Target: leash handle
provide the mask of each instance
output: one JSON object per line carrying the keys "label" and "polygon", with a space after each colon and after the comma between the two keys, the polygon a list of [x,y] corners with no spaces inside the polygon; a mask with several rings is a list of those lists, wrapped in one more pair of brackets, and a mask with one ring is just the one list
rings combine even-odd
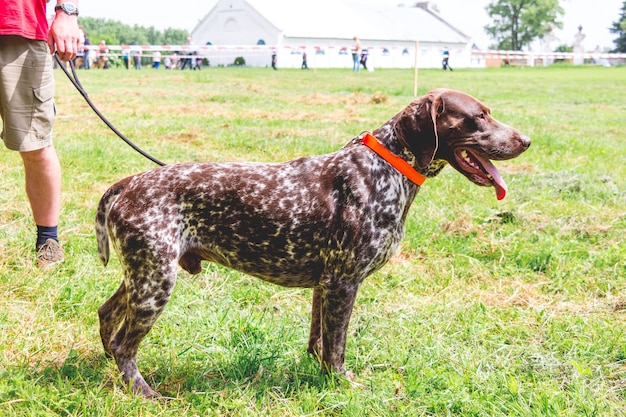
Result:
{"label": "leash handle", "polygon": [[141,149],[115,128],[97,108],[90,99],[86,91],[82,86],[77,76],[74,63],[73,61],[69,61],[72,74],[69,73],[64,64],[59,58],[57,53],[55,52],[54,57],[59,67],[61,67],[63,71],[71,82],[84,98],[90,107],[109,128],[121,139],[128,145],[143,156],[160,166],[165,166],[165,163],[157,159]]}

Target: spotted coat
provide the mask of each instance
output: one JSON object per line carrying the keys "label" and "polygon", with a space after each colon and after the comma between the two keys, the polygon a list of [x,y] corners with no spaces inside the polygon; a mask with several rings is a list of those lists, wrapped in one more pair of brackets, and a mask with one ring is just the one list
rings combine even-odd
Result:
{"label": "spotted coat", "polygon": [[[282,163],[182,163],[158,168],[129,177],[113,185],[102,197],[95,217],[99,258],[105,266],[109,259],[109,240],[119,257],[124,273],[124,280],[115,294],[100,307],[101,336],[106,352],[114,357],[126,381],[135,392],[148,396],[158,396],[144,380],[136,365],[137,349],[170,298],[176,279],[178,265],[192,274],[200,273],[202,260],[218,263],[282,286],[313,288],[312,320],[308,350],[320,358],[323,370],[345,373],[344,359],[346,334],[357,290],[365,278],[383,266],[395,252],[403,236],[407,214],[419,188],[359,141],[354,139],[334,153],[300,158]],[[428,177],[434,177],[448,162],[478,185],[493,185],[497,189],[506,188],[489,159],[507,159],[517,156],[529,146],[529,139],[514,129],[491,118],[488,109],[470,96],[453,90],[434,90],[412,104],[372,133],[383,145]]]}

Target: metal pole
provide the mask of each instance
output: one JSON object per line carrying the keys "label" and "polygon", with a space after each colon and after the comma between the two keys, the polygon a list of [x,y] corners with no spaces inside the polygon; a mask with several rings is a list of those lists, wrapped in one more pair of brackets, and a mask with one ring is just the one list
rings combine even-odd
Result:
{"label": "metal pole", "polygon": [[413,94],[415,98],[417,96],[418,86],[418,63],[419,45],[419,41],[416,40],[415,45],[415,52],[414,73],[414,83]]}

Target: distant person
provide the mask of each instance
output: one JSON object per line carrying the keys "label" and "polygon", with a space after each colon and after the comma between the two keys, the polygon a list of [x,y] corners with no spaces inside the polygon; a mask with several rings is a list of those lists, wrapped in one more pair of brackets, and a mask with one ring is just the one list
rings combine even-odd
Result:
{"label": "distant person", "polygon": [[153,69],[159,69],[161,60],[161,52],[157,50],[154,50],[152,54],[153,66],[152,64]]}
{"label": "distant person", "polygon": [[367,68],[368,50],[363,48],[360,60],[360,63],[366,71],[369,68]]}
{"label": "distant person", "polygon": [[448,70],[453,71],[449,64],[450,53],[447,46],[445,47],[444,48],[442,54],[442,67],[445,72],[446,69],[450,69]]}
{"label": "distant person", "polygon": [[302,57],[302,62],[301,69],[308,69],[307,59],[307,55],[306,52],[303,52]]}
{"label": "distant person", "polygon": [[139,45],[136,42],[132,44],[131,50],[131,55],[133,59],[134,68],[137,70],[141,70],[142,68],[141,60],[142,56],[142,51]]}
{"label": "distant person", "polygon": [[98,45],[97,56],[97,63],[98,67],[105,69],[109,69],[109,49],[104,40],[101,40]]}
{"label": "distant person", "polygon": [[84,69],[85,69],[89,70],[91,66],[90,61],[90,49],[91,43],[87,34],[85,32],[84,37],[83,51],[84,65]]}
{"label": "distant person", "polygon": [[273,53],[272,51],[271,61],[271,65],[274,70],[277,70],[277,55],[275,51]]}
{"label": "distant person", "polygon": [[169,68],[173,70],[177,69],[180,62],[180,56],[179,52],[175,51],[170,55],[170,66]]}
{"label": "distant person", "polygon": [[[78,13],[77,2],[56,4],[54,17],[48,22],[45,0],[23,0],[19,1],[3,1],[0,10],[0,117],[2,121],[2,132],[1,137],[6,148],[18,152],[23,161],[25,188],[37,232],[35,247],[37,255],[36,265],[41,269],[48,269],[64,260],[65,254],[58,238],[58,227],[61,209],[61,195],[62,175],[60,162],[52,140],[52,130],[55,118],[55,86],[52,53],[56,53],[59,59],[65,62],[73,60],[81,49],[79,28],[77,23]],[[13,199],[5,194],[5,201]],[[17,197],[12,204],[18,205]]]}
{"label": "distant person", "polygon": [[360,70],[360,63],[361,45],[358,37],[356,35],[353,39],[355,43],[354,44],[352,51],[353,63],[353,72],[359,72]]}
{"label": "distant person", "polygon": [[170,56],[168,55],[166,55],[164,59],[164,67],[167,71],[168,70],[172,69],[172,60]]}
{"label": "distant person", "polygon": [[129,70],[130,66],[130,53],[129,46],[126,44],[122,44],[122,50],[121,52],[124,65],[125,69]]}
{"label": "distant person", "polygon": [[[182,62],[181,70],[183,70],[188,66],[189,66],[189,70],[192,70],[194,65],[193,64],[193,52],[190,48],[189,50],[185,52],[185,55]],[[191,49],[192,45],[192,38],[188,36],[187,40],[187,44]]]}
{"label": "distant person", "polygon": [[75,67],[80,69],[84,67],[84,51],[83,46],[85,42],[85,34],[83,30],[82,26],[79,25],[79,40],[81,47],[73,61]]}

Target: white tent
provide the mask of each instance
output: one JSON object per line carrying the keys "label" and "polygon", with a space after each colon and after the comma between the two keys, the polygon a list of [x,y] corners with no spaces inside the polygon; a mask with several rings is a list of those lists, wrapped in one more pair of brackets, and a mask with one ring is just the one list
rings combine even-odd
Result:
{"label": "white tent", "polygon": [[415,62],[416,45],[419,68],[440,67],[442,50],[447,47],[451,54],[450,63],[453,67],[466,67],[471,65],[470,38],[448,23],[428,6],[428,2],[422,2],[412,6],[395,6],[357,3],[349,0],[318,0],[314,1],[292,0],[219,0],[192,32],[192,38],[195,45],[212,45],[200,53],[208,56],[211,65],[231,65],[238,56],[245,58],[246,66],[269,66],[272,52],[277,52],[279,68],[300,68],[303,52],[307,53],[309,67],[323,68],[352,68],[351,49],[354,43],[353,37],[359,37],[362,47],[368,50],[369,56],[368,63],[375,67],[411,68]]}

